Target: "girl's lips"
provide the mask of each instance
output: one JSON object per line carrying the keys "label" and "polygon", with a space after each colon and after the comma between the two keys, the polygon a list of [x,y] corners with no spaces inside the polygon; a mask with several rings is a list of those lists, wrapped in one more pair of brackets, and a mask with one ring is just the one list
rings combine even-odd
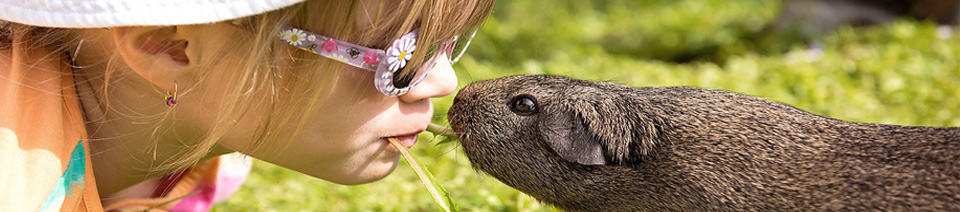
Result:
{"label": "girl's lips", "polygon": [[407,148],[410,148],[416,143],[418,136],[419,133],[414,133],[412,134],[395,136],[382,138],[389,146],[389,141],[386,140],[389,138],[396,138],[399,142],[401,144]]}

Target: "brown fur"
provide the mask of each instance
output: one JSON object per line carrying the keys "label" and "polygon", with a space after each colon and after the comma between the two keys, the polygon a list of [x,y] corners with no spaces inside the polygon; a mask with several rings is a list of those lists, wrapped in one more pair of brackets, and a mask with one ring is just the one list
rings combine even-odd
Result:
{"label": "brown fur", "polygon": [[[474,83],[461,90],[449,112],[450,122],[460,138],[464,150],[474,167],[527,194],[565,210],[584,211],[779,211],[865,210],[902,211],[960,211],[960,128],[921,127],[855,123],[815,115],[796,108],[755,97],[723,91],[684,87],[659,87],[633,88],[610,83],[597,83],[554,76],[514,76]],[[538,111],[531,116],[520,116],[509,109],[510,99],[523,93],[536,98]],[[591,161],[592,151],[599,151],[603,165],[592,165],[580,161]]]}

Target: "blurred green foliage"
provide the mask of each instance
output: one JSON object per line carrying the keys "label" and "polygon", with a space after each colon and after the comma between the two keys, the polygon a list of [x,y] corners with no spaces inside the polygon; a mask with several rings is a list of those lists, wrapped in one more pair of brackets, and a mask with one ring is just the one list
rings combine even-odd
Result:
{"label": "blurred green foliage", "polygon": [[[805,44],[775,37],[756,38],[766,24],[776,18],[780,1],[742,0],[548,1],[511,1],[501,0],[470,48],[468,55],[455,66],[462,87],[473,81],[518,74],[554,74],[589,80],[609,81],[635,86],[692,86],[727,90],[761,97],[791,105],[818,114],[849,121],[907,125],[942,126],[960,126],[960,33],[955,29],[940,28],[932,23],[902,20],[879,26],[855,28],[845,27],[818,39],[823,49],[810,49]],[[401,163],[395,172],[381,181],[357,186],[339,185],[316,179],[256,160],[253,172],[241,191],[228,201],[215,207],[214,211],[432,211],[436,207],[407,164]],[[459,207],[465,211],[550,211],[554,209],[501,183],[495,179],[472,169],[456,142],[437,145],[426,132],[413,151],[451,194]],[[445,123],[446,112],[453,100],[453,95],[434,100],[436,111],[435,123]]]}
{"label": "blurred green foliage", "polygon": [[740,51],[745,44],[743,39],[762,29],[766,23],[774,19],[779,8],[779,1],[761,0],[710,0],[694,1],[649,0],[645,1],[551,1],[549,5],[541,1],[499,1],[492,18],[488,20],[480,37],[485,38],[469,51],[476,59],[514,65],[526,60],[540,60],[562,55],[606,53],[610,55],[673,61],[686,61],[705,58],[695,58],[726,51]]}

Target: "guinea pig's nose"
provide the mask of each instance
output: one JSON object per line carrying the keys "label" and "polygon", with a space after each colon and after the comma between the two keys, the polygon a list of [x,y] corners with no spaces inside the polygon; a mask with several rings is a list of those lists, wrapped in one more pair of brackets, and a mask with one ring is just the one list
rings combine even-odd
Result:
{"label": "guinea pig's nose", "polygon": [[465,102],[469,102],[474,100],[478,98],[479,95],[478,88],[482,82],[475,82],[468,85],[459,91],[457,95],[455,96],[453,104],[455,105],[459,104],[463,104]]}
{"label": "guinea pig's nose", "polygon": [[482,89],[481,86],[482,82],[474,82],[461,89],[454,98],[453,104],[451,106],[448,111],[448,120],[455,132],[462,132],[466,124],[470,123],[469,117],[472,110],[470,108],[474,107],[474,103],[478,101],[479,96]]}

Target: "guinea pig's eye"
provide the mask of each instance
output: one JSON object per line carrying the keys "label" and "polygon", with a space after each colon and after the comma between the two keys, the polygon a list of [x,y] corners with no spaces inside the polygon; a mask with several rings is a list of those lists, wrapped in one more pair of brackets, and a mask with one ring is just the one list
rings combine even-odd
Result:
{"label": "guinea pig's eye", "polygon": [[523,116],[527,116],[535,114],[537,111],[537,102],[532,96],[525,94],[512,98],[508,103],[508,106],[513,112]]}

